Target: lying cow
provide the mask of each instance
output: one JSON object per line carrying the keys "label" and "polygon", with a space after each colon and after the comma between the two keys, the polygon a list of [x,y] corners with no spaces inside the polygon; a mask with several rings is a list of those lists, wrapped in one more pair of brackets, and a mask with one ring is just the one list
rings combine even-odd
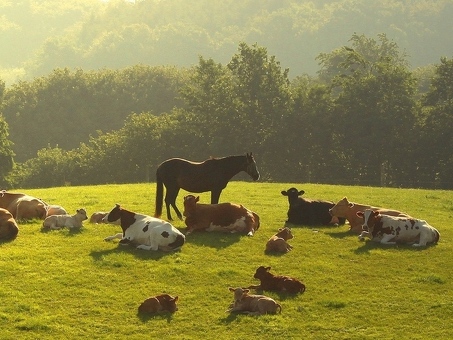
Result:
{"label": "lying cow", "polygon": [[285,228],[279,228],[277,233],[270,238],[266,244],[265,252],[277,252],[286,253],[290,251],[293,247],[286,241],[293,238],[292,232],[290,231],[292,230],[287,227],[283,227]]}
{"label": "lying cow", "polygon": [[162,312],[168,312],[173,313],[178,310],[176,303],[178,300],[178,296],[174,297],[168,294],[162,294],[156,296],[147,298],[138,308],[138,313],[143,313],[152,314]]}
{"label": "lying cow", "polygon": [[329,209],[336,205],[332,202],[323,200],[315,200],[298,197],[303,195],[306,191],[297,189],[293,187],[285,191],[281,191],[281,194],[288,197],[289,209],[287,213],[288,219],[285,224],[286,226],[297,225],[306,225],[310,226],[327,225],[337,225],[346,223],[344,218],[339,218],[335,215],[333,216],[329,213]]}
{"label": "lying cow", "polygon": [[[94,224],[98,224],[107,223],[107,222],[103,220],[104,218],[108,213],[109,212],[96,212],[91,215],[89,222]],[[109,223],[111,224],[120,225],[120,220],[119,220]]]}
{"label": "lying cow", "polygon": [[382,215],[378,212],[367,208],[364,212],[360,211],[356,214],[364,220],[363,227],[363,232],[359,235],[359,240],[363,240],[367,237],[374,241],[379,242],[382,244],[391,245],[398,243],[411,244],[415,247],[420,247],[425,246],[429,243],[437,243],[439,239],[440,235],[437,229],[428,224],[425,220],[422,220],[411,218],[390,216]]}
{"label": "lying cow", "polygon": [[231,203],[209,204],[203,204],[199,203],[199,196],[188,195],[184,197],[184,209],[185,223],[187,227],[186,235],[194,231],[199,230],[227,232],[233,233],[237,232],[241,233],[245,233],[249,236],[252,236],[260,226],[260,220],[258,215],[250,210],[241,205]]}
{"label": "lying cow", "polygon": [[168,222],[163,220],[146,215],[135,213],[121,208],[118,203],[103,219],[108,224],[120,219],[120,224],[123,232],[112,236],[106,237],[105,240],[108,241],[116,238],[120,238],[120,244],[129,244],[134,245],[139,249],[149,250],[158,251],[156,250],[170,251],[178,249],[182,247],[185,241],[185,236],[177,229]]}
{"label": "lying cow", "polygon": [[21,193],[12,193],[5,190],[0,190],[0,207],[9,211],[16,220],[42,219],[46,218],[47,213],[46,209],[47,205],[45,202],[38,198],[28,195]]}
{"label": "lying cow", "polygon": [[0,209],[0,240],[5,241],[13,240],[17,235],[19,231],[18,225],[17,224],[13,216],[8,210],[1,208]]}
{"label": "lying cow", "polygon": [[241,312],[246,313],[252,315],[275,314],[278,312],[281,313],[281,305],[271,298],[263,295],[249,295],[249,289],[237,288],[231,288],[230,286],[229,290],[234,293],[234,300],[227,311],[230,312]]}
{"label": "lying cow", "polygon": [[358,211],[363,211],[367,209],[371,209],[377,211],[382,215],[397,216],[410,218],[410,216],[400,211],[360,204],[348,201],[347,197],[346,196],[335,205],[329,211],[331,215],[340,217],[345,218],[349,221],[350,227],[350,231],[360,234],[362,231],[363,218],[359,217],[357,214]]}
{"label": "lying cow", "polygon": [[76,213],[72,215],[55,215],[49,216],[44,220],[42,225],[44,229],[48,228],[50,229],[57,230],[66,227],[71,229],[74,228],[81,228],[83,225],[83,221],[87,219],[87,214],[85,209],[81,208],[81,209],[76,210]]}
{"label": "lying cow", "polygon": [[249,286],[248,288],[253,288],[259,290],[279,292],[286,292],[290,294],[295,294],[304,292],[306,288],[304,284],[300,281],[298,279],[287,276],[275,275],[269,272],[271,267],[260,266],[255,273],[253,277],[260,280],[260,285]]}

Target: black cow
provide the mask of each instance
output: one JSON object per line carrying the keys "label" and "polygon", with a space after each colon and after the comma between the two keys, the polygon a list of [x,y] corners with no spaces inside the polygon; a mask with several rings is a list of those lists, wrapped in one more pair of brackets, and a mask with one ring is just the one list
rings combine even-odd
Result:
{"label": "black cow", "polygon": [[281,194],[288,197],[289,207],[288,214],[288,219],[284,225],[307,225],[311,226],[326,225],[337,225],[345,223],[345,218],[339,218],[330,214],[328,210],[336,204],[330,201],[305,199],[305,198],[300,197],[306,192],[293,187],[285,191],[281,191]]}

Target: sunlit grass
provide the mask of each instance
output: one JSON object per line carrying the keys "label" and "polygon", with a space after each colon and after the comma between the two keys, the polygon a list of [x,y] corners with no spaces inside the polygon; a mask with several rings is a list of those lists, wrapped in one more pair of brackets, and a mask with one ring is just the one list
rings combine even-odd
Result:
{"label": "sunlit grass", "polygon": [[[1,339],[124,339],[198,339],[202,338],[233,339],[445,339],[453,337],[450,324],[453,320],[451,223],[453,192],[439,191],[296,184],[231,182],[222,194],[221,200],[240,203],[257,212],[261,218],[261,226],[254,237],[208,233],[193,233],[181,250],[173,253],[156,253],[118,246],[117,241],[105,242],[103,238],[119,231],[119,226],[86,224],[79,232],[64,230],[42,232],[40,220],[21,224],[18,239],[0,245],[0,299]],[[358,241],[356,236],[348,233],[348,226],[311,228],[307,227],[293,227],[295,238],[289,242],[295,247],[290,253],[278,256],[264,254],[265,241],[286,221],[287,201],[279,192],[291,186],[304,189],[307,197],[336,201],[346,196],[353,201],[399,209],[426,220],[440,230],[441,238],[438,245],[424,249],[414,249],[405,246],[387,247]],[[131,210],[153,215],[155,184],[134,184],[21,190],[55,204],[61,204],[71,213],[82,206],[90,214],[96,211],[109,211],[116,202]],[[308,286],[305,293],[295,297],[274,293],[266,293],[282,303],[282,314],[257,317],[229,314],[225,312],[232,298],[228,288],[259,283],[252,276],[259,265],[271,266],[274,273],[291,275],[299,278]],[[167,293],[180,296],[179,309],[174,315],[141,316],[137,314],[137,306],[147,297],[160,293]],[[209,203],[209,193],[202,193],[201,202]],[[181,192],[177,202],[181,209],[185,192]],[[175,221],[175,226],[183,231],[184,221]]]}

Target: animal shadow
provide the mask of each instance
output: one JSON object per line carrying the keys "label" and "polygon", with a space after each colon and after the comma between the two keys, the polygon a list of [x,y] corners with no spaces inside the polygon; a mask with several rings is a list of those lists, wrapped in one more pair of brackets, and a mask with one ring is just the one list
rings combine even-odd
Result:
{"label": "animal shadow", "polygon": [[53,232],[54,233],[58,233],[62,234],[67,237],[72,237],[82,233],[84,228],[66,228],[56,229],[54,230],[49,228],[45,228],[41,227],[41,233],[49,233]]}
{"label": "animal shadow", "polygon": [[145,323],[152,319],[166,319],[168,324],[169,323],[172,321],[173,317],[173,313],[166,311],[164,312],[150,314],[137,312],[137,316],[141,321],[141,322]]}
{"label": "animal shadow", "polygon": [[383,244],[369,240],[365,240],[364,243],[355,250],[354,251],[355,254],[368,254],[371,250],[376,249],[388,249],[403,250],[422,251],[430,247],[435,246],[435,244],[430,244],[426,246],[422,247],[414,247],[410,244],[403,244],[389,245]]}
{"label": "animal shadow", "polygon": [[95,261],[102,261],[105,256],[112,254],[120,254],[126,252],[131,254],[140,259],[147,260],[149,259],[158,260],[169,254],[181,251],[179,250],[170,252],[156,251],[150,251],[146,250],[138,249],[134,246],[126,245],[122,245],[118,244],[116,248],[108,249],[107,250],[93,251],[90,254]]}
{"label": "animal shadow", "polygon": [[202,246],[207,246],[218,249],[226,248],[239,241],[243,237],[250,237],[237,233],[228,233],[212,232],[198,231],[192,233],[186,237],[186,242],[191,243]]}

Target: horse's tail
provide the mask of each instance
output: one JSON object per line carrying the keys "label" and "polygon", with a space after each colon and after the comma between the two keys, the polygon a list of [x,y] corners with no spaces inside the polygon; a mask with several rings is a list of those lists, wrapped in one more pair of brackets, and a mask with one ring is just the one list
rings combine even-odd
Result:
{"label": "horse's tail", "polygon": [[158,168],[156,172],[156,191],[155,208],[155,212],[154,217],[159,218],[160,218],[162,214],[163,198],[163,182]]}

